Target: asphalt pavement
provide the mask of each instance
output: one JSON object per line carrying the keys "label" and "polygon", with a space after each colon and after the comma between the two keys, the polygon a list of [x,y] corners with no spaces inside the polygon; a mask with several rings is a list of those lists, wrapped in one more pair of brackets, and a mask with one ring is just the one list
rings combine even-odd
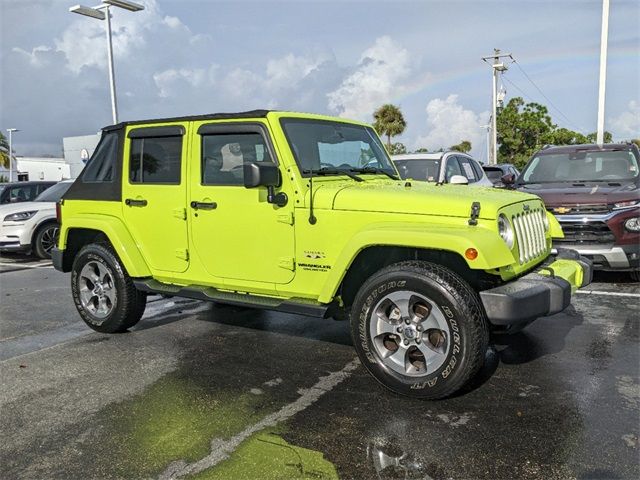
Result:
{"label": "asphalt pavement", "polygon": [[455,397],[435,402],[412,400],[384,391],[359,365],[350,340],[348,323],[213,305],[185,299],[151,297],[144,319],[129,333],[103,336],[83,325],[70,297],[69,275],[54,271],[49,262],[2,256],[0,268],[0,479],[220,478],[422,478],[640,478],[640,287],[622,275],[602,274],[562,314],[539,320],[516,335],[494,337],[483,369],[468,389]]}

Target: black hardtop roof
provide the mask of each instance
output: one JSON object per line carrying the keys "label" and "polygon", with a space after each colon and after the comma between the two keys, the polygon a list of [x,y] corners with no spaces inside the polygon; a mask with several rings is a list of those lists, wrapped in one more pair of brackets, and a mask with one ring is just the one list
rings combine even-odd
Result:
{"label": "black hardtop roof", "polygon": [[632,150],[634,145],[631,143],[608,143],[606,144],[581,144],[558,146],[549,146],[535,153],[536,155],[540,154],[544,155],[548,154],[565,153],[569,153],[583,151],[603,151],[626,150]]}
{"label": "black hardtop roof", "polygon": [[257,109],[249,111],[233,113],[218,113],[188,116],[164,118],[159,118],[120,122],[120,123],[104,127],[102,130],[107,131],[117,130],[125,127],[131,125],[162,123],[181,121],[217,120],[244,118],[262,118],[266,117],[270,110]]}

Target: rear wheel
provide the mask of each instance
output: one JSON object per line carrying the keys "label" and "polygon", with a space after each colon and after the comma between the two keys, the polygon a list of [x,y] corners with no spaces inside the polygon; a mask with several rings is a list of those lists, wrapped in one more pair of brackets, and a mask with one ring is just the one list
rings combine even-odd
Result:
{"label": "rear wheel", "polygon": [[88,326],[97,331],[104,333],[114,333],[123,332],[137,323],[143,315],[146,305],[146,294],[137,290],[115,254],[109,246],[102,244],[89,244],[81,249],[74,261],[71,274],[72,295],[77,309],[81,316]]}
{"label": "rear wheel", "polygon": [[468,284],[450,270],[428,262],[413,261],[394,264],[377,272],[362,286],[354,301],[351,319],[352,337],[357,352],[364,365],[381,384],[394,392],[414,397],[436,399],[451,395],[464,386],[482,365],[488,342],[489,333],[485,314],[477,295]]}
{"label": "rear wheel", "polygon": [[40,258],[45,259],[51,258],[51,252],[57,243],[59,232],[59,225],[56,223],[49,223],[40,227],[36,232],[33,244],[34,253]]}

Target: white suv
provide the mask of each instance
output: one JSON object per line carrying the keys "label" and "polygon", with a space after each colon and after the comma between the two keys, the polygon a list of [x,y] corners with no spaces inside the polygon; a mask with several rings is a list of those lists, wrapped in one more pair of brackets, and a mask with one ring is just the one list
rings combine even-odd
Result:
{"label": "white suv", "polygon": [[0,252],[26,252],[31,251],[40,258],[50,258],[52,249],[57,241],[59,227],[56,217],[56,204],[74,181],[69,180],[60,182],[41,193],[34,201],[0,205]]}
{"label": "white suv", "polygon": [[447,152],[421,153],[395,155],[391,157],[402,179],[410,179],[441,183],[448,183],[467,184],[475,186],[493,187],[492,183],[487,177],[480,164],[469,155],[454,151]]}

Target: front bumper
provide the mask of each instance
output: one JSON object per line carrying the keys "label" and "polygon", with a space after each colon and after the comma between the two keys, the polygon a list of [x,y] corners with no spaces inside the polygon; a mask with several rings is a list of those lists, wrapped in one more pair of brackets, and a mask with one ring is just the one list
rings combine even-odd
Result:
{"label": "front bumper", "polygon": [[27,251],[31,249],[29,230],[26,228],[24,223],[5,223],[0,226],[0,251],[5,252],[18,252]]}
{"label": "front bumper", "polygon": [[480,296],[489,320],[493,325],[506,326],[531,322],[540,317],[552,315],[563,311],[570,303],[572,292],[591,283],[593,272],[593,266],[590,260],[580,256],[576,251],[560,249],[554,261],[545,264],[536,271],[518,279],[495,288],[480,292]]}
{"label": "front bumper", "polygon": [[[593,262],[595,270],[636,270],[640,269],[640,244],[634,244],[615,246],[607,245],[603,246],[599,245],[584,245],[566,245],[571,249],[576,251],[581,255],[589,259]],[[551,253],[556,253],[555,247]]]}

